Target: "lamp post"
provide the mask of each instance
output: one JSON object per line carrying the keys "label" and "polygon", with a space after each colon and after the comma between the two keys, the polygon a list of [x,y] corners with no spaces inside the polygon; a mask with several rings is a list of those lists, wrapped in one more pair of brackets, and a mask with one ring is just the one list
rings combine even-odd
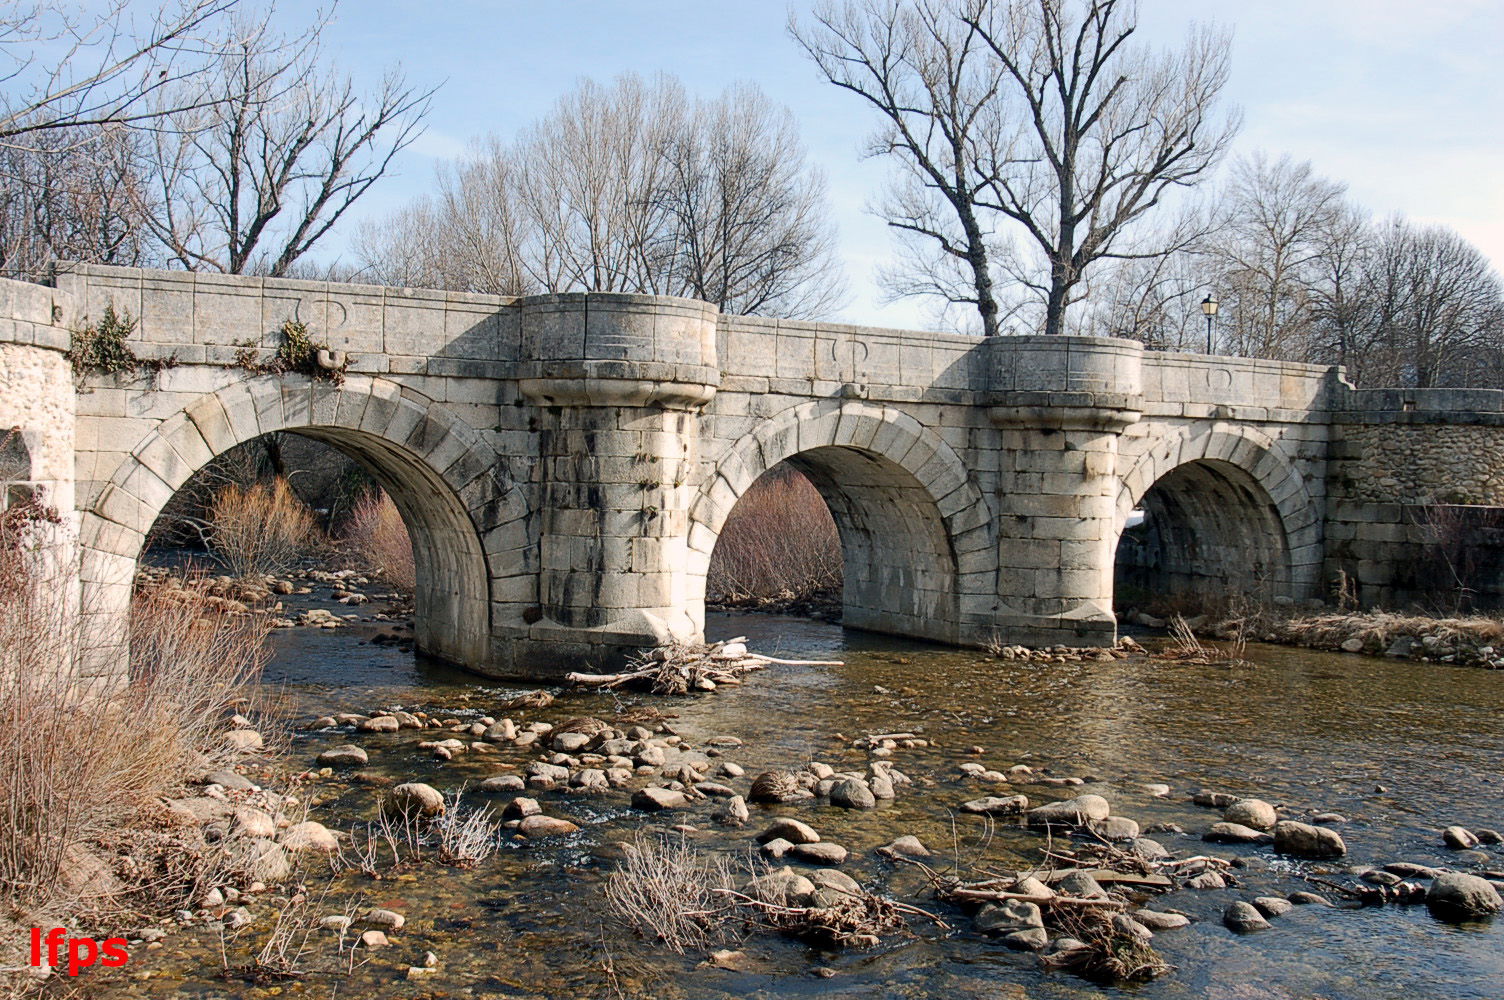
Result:
{"label": "lamp post", "polygon": [[1202,301],[1201,308],[1206,318],[1207,330],[1207,340],[1206,353],[1210,356],[1213,352],[1213,323],[1220,304],[1213,293],[1209,293]]}

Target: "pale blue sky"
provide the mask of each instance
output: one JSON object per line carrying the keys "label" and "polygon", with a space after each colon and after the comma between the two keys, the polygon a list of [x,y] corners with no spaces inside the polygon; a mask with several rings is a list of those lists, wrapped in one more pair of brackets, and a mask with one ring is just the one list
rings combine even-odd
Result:
{"label": "pale blue sky", "polygon": [[[508,135],[543,112],[582,75],[606,79],[624,71],[676,73],[695,92],[712,93],[739,79],[751,80],[794,111],[814,159],[826,172],[853,296],[844,319],[900,327],[926,324],[926,312],[915,302],[883,305],[872,274],[891,249],[886,227],[863,210],[885,175],[882,162],[860,160],[860,148],[874,121],[856,99],[823,83],[785,33],[786,2],[758,0],[346,0],[329,36],[331,56],[363,78],[399,61],[415,83],[446,81],[437,97],[428,133],[401,158],[396,174],[371,194],[360,215],[378,215],[429,187],[434,160],[458,154],[470,137],[492,131]],[[1311,160],[1318,172],[1348,184],[1353,198],[1380,215],[1398,211],[1422,221],[1451,224],[1500,264],[1504,259],[1504,3],[1499,0],[1244,0],[1142,0],[1143,34],[1151,40],[1177,44],[1193,19],[1233,28],[1233,74],[1227,96],[1243,108],[1245,124],[1236,148]],[[278,6],[292,26],[311,6],[288,0]]]}

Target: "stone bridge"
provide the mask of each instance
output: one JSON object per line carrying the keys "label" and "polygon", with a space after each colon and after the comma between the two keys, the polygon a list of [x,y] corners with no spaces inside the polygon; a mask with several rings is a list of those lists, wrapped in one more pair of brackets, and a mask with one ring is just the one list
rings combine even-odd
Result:
{"label": "stone bridge", "polygon": [[[81,606],[106,621],[122,618],[145,537],[171,495],[217,454],[272,431],[322,440],[359,460],[395,499],[415,542],[419,648],[487,675],[547,677],[673,638],[701,638],[710,553],[737,500],[765,472],[786,461],[810,478],[831,507],[844,548],[846,625],[963,645],[1110,642],[1115,635],[1114,577],[1155,589],[1236,589],[1299,600],[1323,596],[1341,574],[1373,602],[1401,594],[1393,569],[1404,548],[1424,542],[1417,512],[1437,503],[1504,503],[1504,393],[1352,389],[1336,368],[1146,351],[1135,341],[1077,337],[973,337],[724,315],[698,301],[610,293],[522,297],[60,264],[52,286],[0,281],[0,432],[16,429],[0,452],[0,473],[12,498],[38,488],[76,524]],[[177,361],[156,375],[75,375],[64,356],[73,332],[110,307],[136,321],[129,343],[138,357]],[[270,359],[289,319],[348,358],[344,382],[247,371],[243,352]],[[1119,541],[1135,509],[1147,516],[1120,552]]]}

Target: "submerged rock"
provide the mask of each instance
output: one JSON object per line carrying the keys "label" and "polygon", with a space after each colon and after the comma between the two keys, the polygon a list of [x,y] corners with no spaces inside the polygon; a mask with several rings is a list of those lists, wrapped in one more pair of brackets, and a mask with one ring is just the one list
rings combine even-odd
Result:
{"label": "submerged rock", "polygon": [[1203,836],[1203,840],[1215,843],[1268,843],[1274,839],[1270,833],[1233,822],[1222,821],[1214,824]]}

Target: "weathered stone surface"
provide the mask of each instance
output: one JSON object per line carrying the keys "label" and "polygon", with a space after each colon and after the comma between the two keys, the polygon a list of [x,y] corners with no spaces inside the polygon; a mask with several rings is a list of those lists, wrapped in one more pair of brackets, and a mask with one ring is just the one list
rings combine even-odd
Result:
{"label": "weathered stone surface", "polygon": [[1273,835],[1261,829],[1256,829],[1236,823],[1223,821],[1213,824],[1203,836],[1204,841],[1218,843],[1267,843],[1273,840]]}
{"label": "weathered stone surface", "polygon": [[1261,799],[1239,799],[1224,810],[1223,818],[1227,823],[1239,825],[1258,831],[1272,831],[1278,820],[1277,812],[1271,804]]}
{"label": "weathered stone surface", "polygon": [[324,766],[340,767],[347,766],[365,766],[369,761],[368,753],[361,747],[347,744],[324,751],[317,756],[317,763]]}
{"label": "weathered stone surface", "polygon": [[864,782],[854,779],[846,779],[833,786],[830,792],[831,804],[851,809],[870,809],[876,807],[876,798]]}
{"label": "weathered stone surface", "polygon": [[1280,821],[1274,827],[1274,847],[1277,852],[1298,857],[1319,859],[1341,857],[1346,853],[1346,846],[1341,836],[1334,830],[1324,827],[1318,827],[1292,821]]}
{"label": "weathered stone surface", "polygon": [[988,796],[967,801],[960,806],[960,811],[964,813],[1002,815],[1019,815],[1028,809],[1029,799],[1023,795],[1004,796]]}
{"label": "weathered stone surface", "polygon": [[[1257,585],[1273,573],[1290,604],[1321,591],[1339,556],[1366,605],[1401,596],[1393,570],[1426,542],[1413,508],[1450,500],[1473,506],[1504,502],[1504,403],[1478,390],[1353,390],[1318,365],[1155,352],[1128,340],[1071,336],[975,338],[728,315],[690,300],[604,293],[511,297],[67,264],[49,287],[7,280],[0,295],[0,424],[34,443],[18,482],[46,489],[80,531],[81,606],[125,620],[132,562],[158,514],[195,468],[259,435],[305,428],[339,444],[357,440],[419,526],[416,647],[482,672],[555,678],[629,648],[700,636],[705,564],[728,512],[753,481],[779,461],[802,454],[850,503],[836,506],[842,532],[871,554],[846,569],[846,622],[975,646],[998,634],[1040,646],[1111,641],[1114,555],[1151,585]],[[110,303],[137,318],[128,346],[141,358],[179,360],[163,377],[101,384],[98,374],[75,375],[63,354],[75,332]],[[281,322],[303,319],[342,379],[311,381],[305,373],[250,377],[233,369],[241,350],[269,361]],[[1117,548],[1123,504],[1139,505],[1151,491],[1168,499],[1158,536]],[[1235,482],[1224,503],[1183,503]],[[336,627],[344,616],[321,608],[319,627]]]}
{"label": "weathered stone surface", "polygon": [[645,811],[659,811],[685,808],[687,804],[684,794],[675,790],[657,787],[647,787],[634,792],[632,799],[632,807]]}
{"label": "weathered stone surface", "polygon": [[426,783],[405,783],[394,786],[383,800],[382,807],[384,812],[393,815],[409,812],[425,816],[441,815],[445,810],[445,802],[441,792]]}
{"label": "weathered stone surface", "polygon": [[1055,825],[1068,826],[1082,825],[1107,819],[1110,813],[1110,805],[1105,798],[1091,793],[1062,801],[1049,803],[1028,811],[1028,825],[1038,827]]}
{"label": "weathered stone surface", "polygon": [[1426,904],[1433,914],[1445,920],[1459,921],[1483,919],[1498,914],[1504,905],[1499,893],[1489,881],[1474,875],[1451,872],[1436,875],[1426,893]]}
{"label": "weathered stone surface", "polygon": [[1228,905],[1223,914],[1223,922],[1229,929],[1241,933],[1245,933],[1267,929],[1271,926],[1262,913],[1249,902],[1237,901]]}
{"label": "weathered stone surface", "polygon": [[820,841],[820,836],[811,826],[797,819],[782,817],[775,820],[756,838],[758,842],[765,843],[773,839],[782,838],[793,844],[815,843]]}

